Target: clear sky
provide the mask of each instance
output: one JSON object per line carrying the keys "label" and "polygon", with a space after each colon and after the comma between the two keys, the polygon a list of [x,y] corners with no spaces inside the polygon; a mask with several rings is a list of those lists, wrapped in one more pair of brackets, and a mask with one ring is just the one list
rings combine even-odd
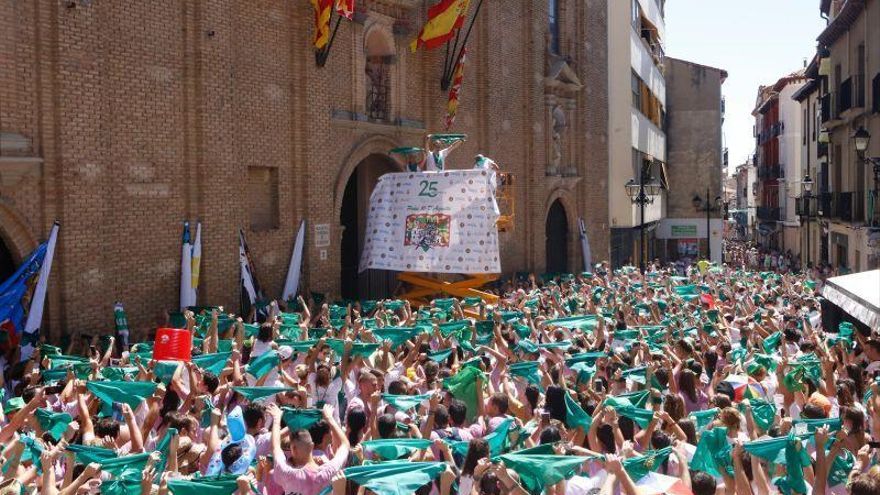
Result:
{"label": "clear sky", "polygon": [[819,0],[666,0],[666,55],[727,70],[729,76],[721,89],[726,99],[726,117],[723,130],[728,148],[731,168],[744,162],[754,150],[752,131],[754,120],[751,114],[756,98],[759,85],[775,82],[779,77],[802,68],[804,59],[815,55],[816,38],[825,26],[825,21],[819,14]]}

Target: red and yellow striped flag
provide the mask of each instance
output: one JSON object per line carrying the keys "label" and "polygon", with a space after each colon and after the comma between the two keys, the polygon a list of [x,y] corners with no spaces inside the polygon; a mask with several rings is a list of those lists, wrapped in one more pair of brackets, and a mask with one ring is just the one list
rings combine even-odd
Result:
{"label": "red and yellow striped flag", "polygon": [[412,42],[410,48],[413,53],[421,46],[427,49],[432,49],[440,46],[454,36],[455,30],[461,28],[467,16],[470,0],[442,0],[428,10],[428,20],[422,29],[417,39]]}
{"label": "red and yellow striped flag", "polygon": [[467,52],[466,48],[462,50],[458,61],[457,61],[452,83],[449,93],[447,107],[447,113],[445,121],[446,130],[449,131],[454,123],[458,108],[460,91],[462,85],[464,73],[464,68]]}
{"label": "red and yellow striped flag", "polygon": [[316,49],[322,49],[329,43],[330,33],[330,25],[331,9],[333,0],[310,0],[314,10],[315,16],[315,30],[314,45]]}
{"label": "red and yellow striped flag", "polygon": [[336,10],[339,15],[348,19],[352,21],[355,8],[355,0],[336,0]]}

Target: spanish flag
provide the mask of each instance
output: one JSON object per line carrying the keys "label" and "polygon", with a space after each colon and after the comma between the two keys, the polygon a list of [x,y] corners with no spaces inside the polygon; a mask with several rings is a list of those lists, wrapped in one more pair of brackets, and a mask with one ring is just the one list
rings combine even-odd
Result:
{"label": "spanish flag", "polygon": [[461,28],[467,16],[470,0],[442,0],[428,10],[428,19],[417,39],[412,42],[410,48],[413,53],[421,46],[427,49],[432,49],[441,45],[453,37],[457,29]]}
{"label": "spanish flag", "polygon": [[348,19],[352,21],[355,8],[355,0],[336,0],[336,10],[339,15]]}
{"label": "spanish flag", "polygon": [[464,72],[464,66],[466,59],[466,49],[463,49],[457,62],[451,87],[448,95],[447,114],[445,121],[446,130],[449,131],[454,123],[458,107],[460,90],[462,85]]}
{"label": "spanish flag", "polygon": [[329,43],[330,33],[330,25],[331,9],[333,0],[310,0],[315,13],[315,32],[314,45],[316,49],[322,49]]}

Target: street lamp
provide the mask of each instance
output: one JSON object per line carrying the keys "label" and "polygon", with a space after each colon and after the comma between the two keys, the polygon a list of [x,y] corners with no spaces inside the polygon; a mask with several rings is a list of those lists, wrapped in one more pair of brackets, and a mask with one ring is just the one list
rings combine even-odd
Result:
{"label": "street lamp", "polygon": [[814,197],[812,193],[814,182],[808,173],[802,180],[802,189],[801,202],[802,206],[801,217],[805,220],[806,228],[806,266],[809,267],[811,263],[811,248],[810,225],[812,218],[812,201]]}
{"label": "street lamp", "polygon": [[866,165],[871,165],[873,169],[874,179],[874,210],[872,213],[872,227],[876,229],[880,228],[880,212],[878,212],[878,203],[880,203],[880,157],[870,157],[866,155],[870,142],[871,136],[868,130],[861,126],[853,135],[854,146],[858,156],[863,160]]}
{"label": "street lamp", "polygon": [[705,199],[696,194],[693,196],[692,203],[696,211],[706,213],[706,224],[707,232],[706,236],[707,244],[707,259],[711,261],[711,229],[710,227],[711,213],[721,211],[721,196],[715,196],[714,202],[710,200],[710,192],[707,187]]}
{"label": "street lamp", "polygon": [[645,205],[654,203],[654,198],[660,193],[661,185],[652,177],[648,177],[642,172],[638,182],[631,178],[625,185],[626,192],[632,204],[638,204],[640,213],[640,246],[639,265],[641,274],[645,274],[645,220]]}

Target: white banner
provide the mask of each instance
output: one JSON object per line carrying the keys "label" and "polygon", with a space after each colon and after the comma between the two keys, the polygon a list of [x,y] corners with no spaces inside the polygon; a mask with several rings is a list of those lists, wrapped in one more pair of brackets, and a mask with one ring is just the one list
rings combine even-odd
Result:
{"label": "white banner", "polygon": [[484,170],[451,170],[442,172],[396,173],[383,175],[372,194],[360,270],[373,269],[416,272],[477,274],[501,272],[496,223],[498,216],[492,183],[494,173]]}

